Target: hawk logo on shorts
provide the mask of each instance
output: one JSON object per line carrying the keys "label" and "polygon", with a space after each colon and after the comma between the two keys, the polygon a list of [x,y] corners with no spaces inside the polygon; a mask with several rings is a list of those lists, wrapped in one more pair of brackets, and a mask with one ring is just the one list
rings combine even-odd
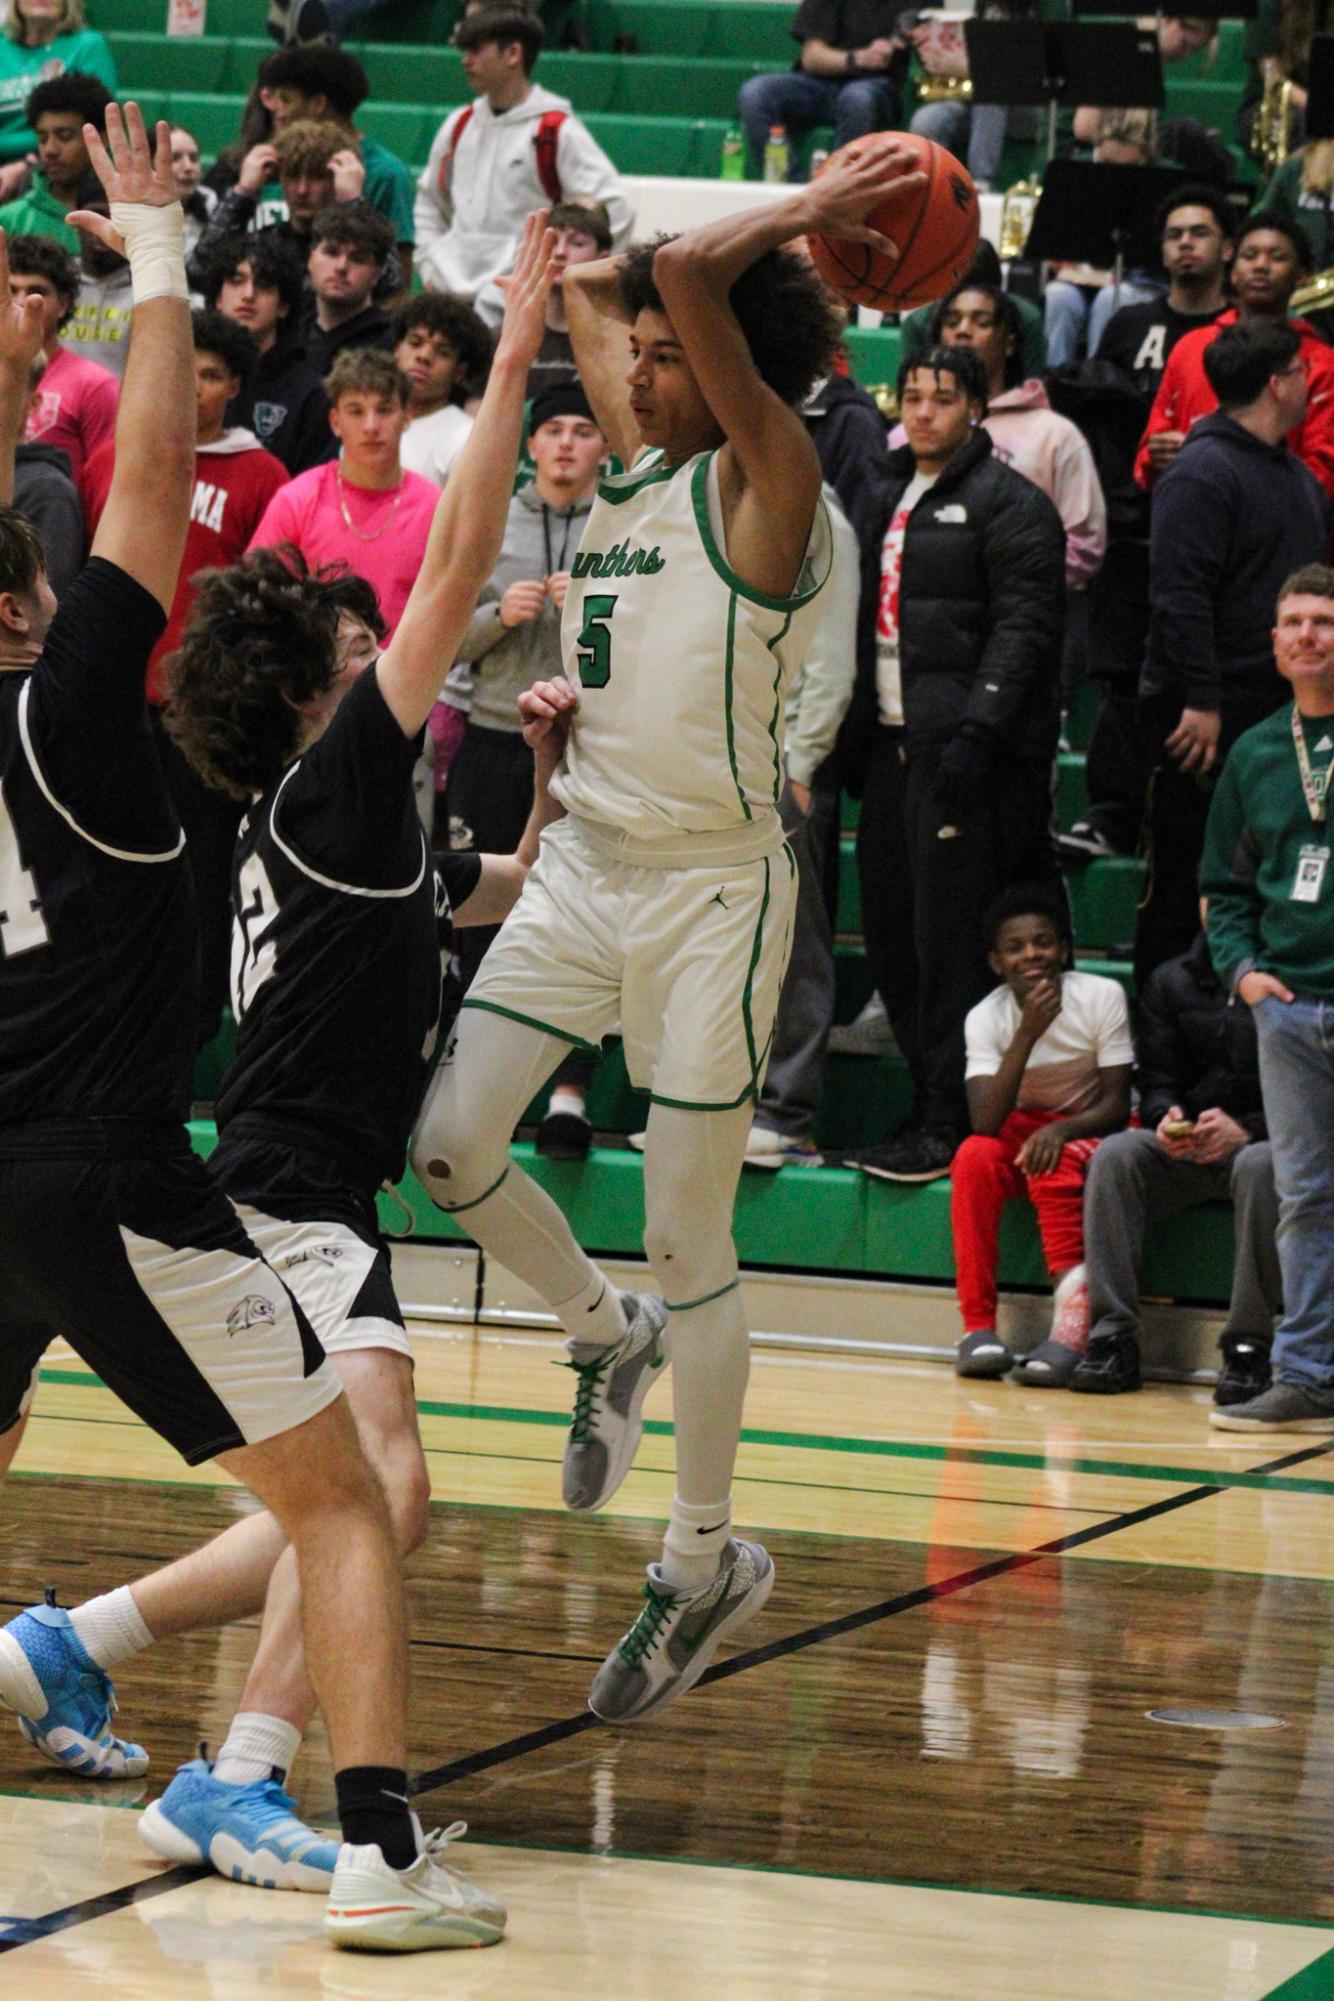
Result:
{"label": "hawk logo on shorts", "polygon": [[313,1260],[321,1262],[328,1266],[333,1266],[341,1259],[344,1253],[341,1247],[333,1245],[312,1247],[288,1257],[282,1261],[283,1269],[289,1271]]}
{"label": "hawk logo on shorts", "polygon": [[276,1307],[270,1299],[261,1295],[246,1295],[230,1312],[227,1319],[227,1329],[230,1336],[234,1336],[262,1323],[273,1323],[276,1319]]}

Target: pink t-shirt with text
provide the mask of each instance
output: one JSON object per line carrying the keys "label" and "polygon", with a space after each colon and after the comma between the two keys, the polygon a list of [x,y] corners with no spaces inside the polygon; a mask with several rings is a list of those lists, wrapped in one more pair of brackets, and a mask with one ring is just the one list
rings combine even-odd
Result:
{"label": "pink t-shirt with text", "polygon": [[71,476],[77,486],[88,459],[114,436],[120,381],[110,370],[62,348],[57,351],[41,377],[25,432],[25,440],[54,446],[68,453],[71,463]]}
{"label": "pink t-shirt with text", "polygon": [[[297,476],[273,496],[249,545],[254,548],[292,543],[312,566],[340,561],[373,585],[392,636],[421,565],[441,489],[414,473],[404,472],[401,488],[385,493],[372,492],[341,481],[339,462],[326,463]],[[343,519],[344,506],[352,525]]]}

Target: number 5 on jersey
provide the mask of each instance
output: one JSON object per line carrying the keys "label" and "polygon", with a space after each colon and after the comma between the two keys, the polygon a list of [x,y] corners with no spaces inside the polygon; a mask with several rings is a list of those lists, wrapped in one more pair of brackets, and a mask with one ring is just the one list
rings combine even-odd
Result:
{"label": "number 5 on jersey", "polygon": [[609,628],[617,601],[616,595],[599,594],[586,597],[584,603],[585,620],[577,639],[577,660],[580,683],[584,690],[604,689],[611,677],[611,651],[612,635]]}

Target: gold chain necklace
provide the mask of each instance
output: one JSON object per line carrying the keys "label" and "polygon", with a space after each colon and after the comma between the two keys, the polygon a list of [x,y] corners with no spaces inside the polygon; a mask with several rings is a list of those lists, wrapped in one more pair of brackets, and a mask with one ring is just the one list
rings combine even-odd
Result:
{"label": "gold chain necklace", "polygon": [[394,493],[393,503],[382,526],[370,534],[357,528],[352,519],[347,505],[345,491],[346,485],[340,464],[336,469],[337,473],[339,505],[343,522],[351,533],[361,542],[373,542],[381,539],[392,525],[401,501],[404,483],[402,473]]}

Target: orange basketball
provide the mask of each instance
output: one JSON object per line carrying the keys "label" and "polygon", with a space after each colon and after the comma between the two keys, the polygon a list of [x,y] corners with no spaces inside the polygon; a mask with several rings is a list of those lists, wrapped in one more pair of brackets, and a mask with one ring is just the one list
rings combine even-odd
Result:
{"label": "orange basketball", "polygon": [[966,168],[941,145],[913,133],[879,133],[851,143],[832,158],[887,139],[916,153],[928,178],[924,185],[888,199],[867,217],[867,224],[894,240],[901,254],[893,260],[872,245],[835,235],[815,234],[809,239],[812,258],[825,281],[845,302],[885,311],[903,311],[938,300],[967,273],[980,237],[980,210],[975,186]]}

